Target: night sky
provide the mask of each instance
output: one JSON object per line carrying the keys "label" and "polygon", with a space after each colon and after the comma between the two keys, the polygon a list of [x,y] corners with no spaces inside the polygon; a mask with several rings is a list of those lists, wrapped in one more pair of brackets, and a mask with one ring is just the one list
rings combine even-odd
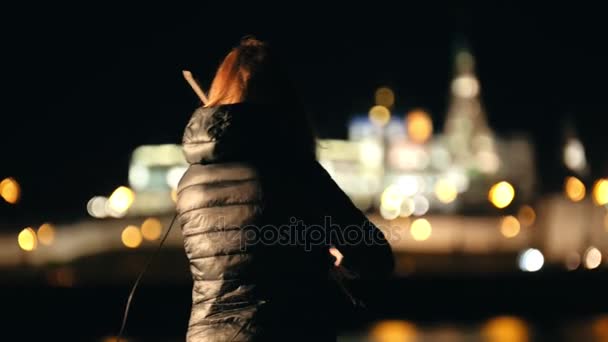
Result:
{"label": "night sky", "polygon": [[94,195],[108,195],[116,186],[127,183],[128,160],[134,147],[144,144],[179,143],[185,124],[198,101],[181,76],[181,69],[191,69],[206,89],[223,55],[245,34],[254,34],[277,47],[322,137],[345,137],[348,116],[366,112],[373,103],[373,92],[378,86],[387,85],[394,88],[397,98],[396,108],[404,114],[409,108],[423,106],[431,112],[437,130],[441,130],[448,100],[454,42],[465,38],[477,59],[476,67],[482,88],[482,98],[491,127],[500,135],[528,134],[536,145],[542,193],[558,191],[566,172],[559,161],[563,125],[571,121],[585,143],[594,178],[608,175],[608,152],[603,142],[607,124],[606,85],[608,78],[605,13],[599,5],[530,5],[526,2],[457,2],[389,5],[374,1],[355,7],[301,7],[288,3],[276,8],[245,8],[237,5],[182,7],[176,5],[120,6],[113,7],[37,5],[4,5],[0,15],[2,56],[2,101],[0,105],[0,178],[14,176],[22,185],[22,200],[16,207],[0,202],[0,224],[7,230],[48,220],[63,221],[86,215],[86,202]]}

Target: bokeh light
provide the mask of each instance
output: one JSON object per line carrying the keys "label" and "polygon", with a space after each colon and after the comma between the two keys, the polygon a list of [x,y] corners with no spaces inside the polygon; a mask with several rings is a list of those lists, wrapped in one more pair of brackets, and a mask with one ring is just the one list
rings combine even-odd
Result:
{"label": "bokeh light", "polygon": [[516,217],[512,216],[505,216],[501,221],[500,230],[502,235],[507,238],[512,238],[518,235],[520,231],[520,223]]}
{"label": "bokeh light", "polygon": [[380,105],[376,105],[371,108],[369,112],[369,118],[372,123],[378,126],[385,126],[390,120],[390,115],[391,117],[390,111],[387,107]]}
{"label": "bokeh light", "polygon": [[129,184],[136,190],[141,190],[147,187],[150,181],[151,176],[150,169],[146,166],[137,164],[130,167],[128,176],[129,180]]}
{"label": "bokeh light", "polygon": [[417,341],[417,331],[414,324],[406,321],[397,320],[381,321],[373,326],[370,332],[370,340],[373,342],[412,342]]}
{"label": "bokeh light", "polygon": [[584,199],[586,192],[585,185],[578,178],[574,177],[567,177],[564,186],[564,191],[567,198],[574,202],[578,202]]}
{"label": "bokeh light", "polygon": [[21,188],[18,182],[13,178],[6,178],[0,182],[0,196],[7,202],[11,204],[15,204],[19,201],[21,194]]}
{"label": "bokeh light", "polygon": [[134,200],[135,195],[133,191],[129,188],[124,186],[120,186],[112,193],[108,200],[107,208],[112,216],[119,216],[127,212]]}
{"label": "bokeh light", "polygon": [[531,272],[535,272],[540,270],[544,264],[544,256],[538,249],[530,248],[521,253],[519,256],[519,267],[522,271]]}
{"label": "bokeh light", "polygon": [[425,241],[431,236],[432,232],[432,228],[430,222],[424,218],[420,218],[413,221],[410,227],[410,233],[415,241]]}
{"label": "bokeh light", "polygon": [[413,215],[414,214],[416,216],[420,216],[424,215],[429,211],[430,207],[430,203],[428,199],[425,196],[421,195],[417,195],[413,197],[414,207]]}
{"label": "bokeh light", "polygon": [[431,136],[433,132],[433,124],[430,115],[425,111],[420,109],[416,109],[408,113],[406,119],[406,125],[408,137],[413,141],[417,143],[423,143],[427,141]]}
{"label": "bokeh light", "polygon": [[375,104],[378,105],[383,106],[387,108],[391,108],[394,105],[395,99],[394,93],[390,88],[386,87],[381,87],[376,90],[375,95]]}
{"label": "bokeh light", "polygon": [[38,241],[43,245],[49,246],[50,244],[51,246],[55,239],[55,229],[53,225],[49,223],[44,223],[38,228],[37,235]]}
{"label": "bokeh light", "polygon": [[88,201],[87,206],[87,210],[90,216],[94,217],[95,218],[103,218],[107,216],[106,209],[107,201],[109,200],[105,197],[101,196],[95,196]]}
{"label": "bokeh light", "polygon": [[473,98],[479,94],[479,83],[477,79],[472,75],[464,75],[456,78],[452,81],[451,87],[452,91],[457,97],[466,98]]}
{"label": "bokeh light", "polygon": [[142,223],[141,228],[141,232],[144,239],[151,241],[156,240],[160,237],[162,229],[162,225],[160,221],[156,218],[148,218]]}
{"label": "bokeh light", "polygon": [[564,148],[564,153],[563,157],[565,165],[570,169],[574,171],[579,172],[583,171],[587,165],[584,148],[580,140],[576,139],[569,139],[566,144]]}
{"label": "bokeh light", "polygon": [[533,226],[536,220],[536,213],[534,209],[530,206],[528,205],[524,205],[518,210],[517,217],[522,227],[529,227]]}
{"label": "bokeh light", "polygon": [[594,269],[598,267],[601,263],[602,259],[602,255],[599,249],[595,247],[590,247],[585,251],[584,256],[584,264],[585,268],[590,269]]}
{"label": "bokeh light", "polygon": [[440,179],[435,185],[435,194],[438,200],[443,203],[446,204],[453,202],[457,198],[458,192],[455,186],[449,180],[445,179]]}
{"label": "bokeh light", "polygon": [[579,253],[575,252],[571,252],[566,256],[565,263],[566,269],[570,271],[575,270],[580,266],[581,262],[581,258]]}
{"label": "bokeh light", "polygon": [[175,166],[171,168],[170,168],[166,175],[166,181],[168,186],[172,189],[177,189],[178,184],[184,174],[187,170],[187,167],[183,166]]}
{"label": "bokeh light", "polygon": [[142,235],[140,231],[137,226],[129,225],[122,231],[121,238],[122,242],[126,247],[133,248],[137,248],[142,242]]}
{"label": "bokeh light", "polygon": [[492,342],[525,342],[529,341],[529,336],[528,327],[524,321],[515,317],[507,316],[502,316],[491,319],[487,322],[482,329],[481,334],[483,337],[483,341]]}
{"label": "bokeh light", "polygon": [[25,251],[32,251],[36,249],[38,243],[36,233],[31,227],[27,227],[22,230],[18,235],[18,244],[21,249]]}
{"label": "bokeh light", "polygon": [[594,202],[598,205],[604,205],[608,204],[608,179],[599,179],[599,180],[595,182],[593,189],[593,196]]}
{"label": "bokeh light", "polygon": [[502,181],[493,185],[490,190],[488,196],[489,201],[496,207],[500,209],[507,207],[513,200],[515,195],[515,191],[512,185],[506,181]]}

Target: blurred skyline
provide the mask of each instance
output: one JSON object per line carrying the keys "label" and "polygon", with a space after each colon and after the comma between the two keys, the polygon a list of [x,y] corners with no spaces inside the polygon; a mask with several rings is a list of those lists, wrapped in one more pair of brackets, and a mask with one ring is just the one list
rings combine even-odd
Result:
{"label": "blurred skyline", "polygon": [[607,122],[603,91],[608,77],[603,39],[606,31],[598,5],[543,5],[523,3],[480,4],[447,2],[440,6],[415,3],[397,6],[378,2],[363,7],[309,8],[260,8],[240,13],[218,6],[179,7],[175,5],[122,6],[111,8],[8,5],[1,22],[4,49],[2,119],[0,178],[15,177],[22,186],[22,199],[18,206],[0,205],[0,214],[5,222],[25,217],[31,220],[64,220],[78,212],[85,217],[87,201],[94,195],[111,192],[118,185],[127,184],[127,171],[131,150],[143,144],[179,143],[186,122],[198,102],[181,76],[181,69],[191,69],[206,89],[221,58],[243,35],[252,34],[272,42],[279,50],[321,137],[345,137],[349,117],[366,112],[374,103],[374,89],[389,85],[396,93],[395,115],[404,115],[410,108],[423,107],[431,114],[435,128],[442,128],[447,109],[455,45],[466,42],[476,57],[476,69],[481,85],[481,97],[490,126],[500,135],[528,134],[535,145],[542,193],[560,191],[567,172],[561,158],[565,128],[574,128],[585,146],[593,179],[608,175],[608,153],[602,141]]}

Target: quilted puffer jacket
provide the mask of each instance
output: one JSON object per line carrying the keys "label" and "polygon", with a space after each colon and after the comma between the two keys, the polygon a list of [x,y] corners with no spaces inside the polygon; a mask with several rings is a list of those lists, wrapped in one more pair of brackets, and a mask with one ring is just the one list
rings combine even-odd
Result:
{"label": "quilted puffer jacket", "polygon": [[[242,103],[197,109],[188,123],[183,139],[184,153],[190,166],[178,184],[177,211],[193,281],[192,306],[187,335],[188,342],[217,341],[330,341],[335,340],[332,305],[334,294],[328,272],[333,265],[328,250],[330,244],[338,247],[344,255],[344,262],[363,278],[389,275],[393,266],[392,252],[380,230],[370,224],[362,213],[358,211],[311,154],[307,153],[290,136],[288,115],[279,108]],[[372,233],[372,240],[365,243],[344,243],[340,238],[329,240],[329,231],[339,232],[348,225],[354,225],[362,232]]]}

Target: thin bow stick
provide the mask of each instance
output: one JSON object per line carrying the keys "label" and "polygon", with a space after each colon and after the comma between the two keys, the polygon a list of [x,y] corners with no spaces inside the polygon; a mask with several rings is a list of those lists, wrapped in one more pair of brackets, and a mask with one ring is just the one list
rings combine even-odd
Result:
{"label": "thin bow stick", "polygon": [[200,86],[196,81],[193,76],[191,72],[187,70],[183,70],[182,72],[185,79],[189,84],[200,99],[203,103],[205,105],[209,102],[207,97]]}

